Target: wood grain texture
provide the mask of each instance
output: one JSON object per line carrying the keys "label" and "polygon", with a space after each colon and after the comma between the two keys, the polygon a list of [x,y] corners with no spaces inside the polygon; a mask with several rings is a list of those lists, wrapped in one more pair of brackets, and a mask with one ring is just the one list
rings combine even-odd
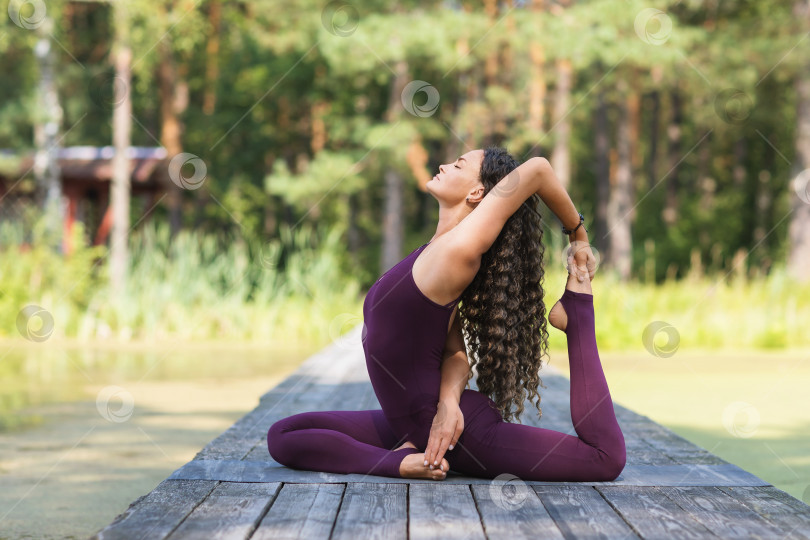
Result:
{"label": "wood grain texture", "polygon": [[272,503],[281,486],[277,483],[261,484],[250,484],[225,482],[218,485],[185,519],[167,538],[173,540],[203,538],[212,540],[241,539],[250,538],[261,518]]}

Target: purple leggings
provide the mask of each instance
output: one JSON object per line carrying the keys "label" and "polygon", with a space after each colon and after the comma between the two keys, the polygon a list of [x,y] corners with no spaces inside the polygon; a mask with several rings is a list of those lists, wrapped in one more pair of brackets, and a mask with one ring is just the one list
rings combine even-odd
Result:
{"label": "purple leggings", "polygon": [[[597,349],[592,295],[565,290],[560,300],[568,316],[566,331],[570,370],[570,410],[577,437],[550,429],[503,421],[492,400],[475,390],[464,390],[460,403],[466,426],[455,447],[444,454],[453,472],[491,479],[501,474],[510,473],[524,480],[549,481],[613,481],[622,472],[626,459],[625,441],[617,420]],[[269,454],[279,463],[291,468],[325,472],[370,474],[400,478],[399,465],[407,454],[424,452],[436,407],[415,413],[411,426],[391,425],[381,410],[304,412],[279,420],[270,427],[267,438]],[[419,448],[393,451],[408,439]]]}

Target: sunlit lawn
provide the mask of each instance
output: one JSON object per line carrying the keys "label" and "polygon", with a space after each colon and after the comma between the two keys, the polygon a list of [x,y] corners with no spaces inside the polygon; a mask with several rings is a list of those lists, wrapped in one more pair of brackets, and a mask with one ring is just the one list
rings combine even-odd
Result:
{"label": "sunlit lawn", "polygon": [[[796,497],[810,503],[810,408],[806,405],[810,381],[810,351],[770,352],[754,351],[750,352],[679,350],[669,358],[656,357],[648,353],[600,353],[613,400],[664,425],[698,445],[754,474]],[[566,354],[552,354],[551,364],[569,374]]]}

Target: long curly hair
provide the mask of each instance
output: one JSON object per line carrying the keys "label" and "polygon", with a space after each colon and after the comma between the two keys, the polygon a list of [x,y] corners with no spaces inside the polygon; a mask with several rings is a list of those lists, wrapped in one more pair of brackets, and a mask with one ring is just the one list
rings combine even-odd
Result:
{"label": "long curly hair", "polygon": [[[548,337],[543,287],[544,271],[543,261],[544,247],[542,242],[543,230],[540,213],[535,210],[540,197],[534,193],[506,222],[491,248],[483,254],[479,271],[460,297],[459,312],[471,367],[477,370],[477,385],[479,391],[489,396],[496,404],[504,420],[508,422],[515,416],[518,420],[523,412],[525,398],[535,399],[539,419],[542,415],[538,385],[546,389],[539,376],[543,355],[548,356]],[[489,145],[485,150],[479,178],[487,193],[520,164],[503,148]],[[512,413],[513,403],[518,409]]]}

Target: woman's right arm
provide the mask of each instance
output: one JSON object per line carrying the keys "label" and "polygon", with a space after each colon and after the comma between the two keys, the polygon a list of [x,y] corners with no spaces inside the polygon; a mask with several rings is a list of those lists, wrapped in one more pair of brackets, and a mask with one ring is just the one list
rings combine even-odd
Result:
{"label": "woman's right arm", "polygon": [[[572,229],[580,223],[579,213],[567,192],[551,166],[547,160],[542,162],[540,169],[540,186],[536,193],[557,217],[563,226],[568,229]],[[584,240],[587,242],[587,233],[583,227],[579,227],[576,231],[569,236],[569,241]]]}
{"label": "woman's right arm", "polygon": [[545,160],[540,168],[540,186],[536,193],[557,217],[564,227],[577,230],[569,234],[569,241],[573,248],[573,269],[569,264],[569,273],[574,273],[580,281],[583,281],[586,273],[591,280],[593,280],[596,267],[596,260],[589,243],[588,234],[584,226],[576,227],[580,221],[579,214],[569,195],[556,175],[549,163]]}

